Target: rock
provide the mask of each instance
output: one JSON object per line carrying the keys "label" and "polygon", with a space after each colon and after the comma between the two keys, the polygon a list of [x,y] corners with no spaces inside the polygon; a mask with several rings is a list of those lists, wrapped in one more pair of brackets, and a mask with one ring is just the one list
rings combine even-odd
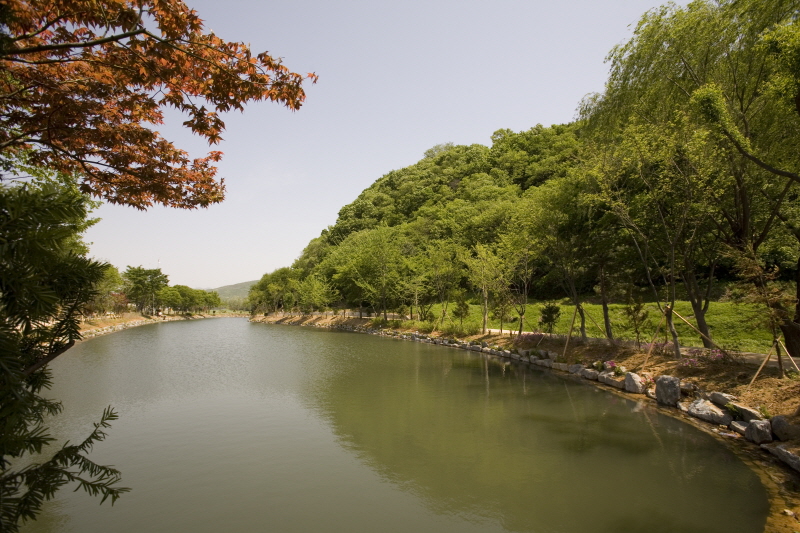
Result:
{"label": "rock", "polygon": [[596,370],[587,368],[584,368],[580,373],[581,377],[585,379],[594,380],[598,380],[598,376],[599,374]]}
{"label": "rock", "polygon": [[552,364],[552,368],[562,371],[566,372],[569,370],[569,366],[565,363],[559,363],[553,362]]}
{"label": "rock", "polygon": [[543,367],[544,366],[548,368],[552,368],[553,364],[553,360],[551,359],[546,359],[542,360]]}
{"label": "rock", "polygon": [[603,371],[598,376],[598,381],[609,385],[617,388],[624,389],[625,387],[625,378],[621,376],[619,377],[616,376],[613,371]]}
{"label": "rock", "polygon": [[518,354],[510,354],[510,357],[515,360],[520,360],[521,358],[522,357]]}
{"label": "rock", "polygon": [[773,441],[770,421],[765,420],[755,420],[748,423],[744,436],[746,439],[757,444],[768,443]]}
{"label": "rock", "polygon": [[680,398],[680,379],[672,376],[663,375],[656,378],[656,400],[663,405],[676,406]]}
{"label": "rock", "polygon": [[782,512],[783,515],[791,517],[796,517],[796,513],[788,509],[784,509]]}
{"label": "rock", "polygon": [[556,353],[551,351],[548,351],[546,355],[548,358],[554,360],[558,358],[559,354]]}
{"label": "rock", "polygon": [[699,399],[691,403],[688,410],[688,414],[695,417],[715,424],[727,426],[731,423],[733,419],[732,416],[707,400]]}
{"label": "rock", "polygon": [[657,400],[656,394],[654,388],[649,388],[645,391],[645,395],[649,398],[655,400]]}
{"label": "rock", "polygon": [[482,341],[480,345],[481,345],[482,348],[484,348],[488,347],[488,343],[486,341]]}
{"label": "rock", "polygon": [[723,407],[737,399],[732,395],[719,392],[712,392],[708,394],[708,399],[712,402],[718,406]]}
{"label": "rock", "polygon": [[680,402],[680,400],[677,404],[677,408],[681,411],[685,413],[688,413],[688,407],[686,403],[684,402]]}
{"label": "rock", "polygon": [[741,421],[732,421],[730,425],[730,429],[742,435],[744,435],[748,425],[748,423]]}
{"label": "rock", "polygon": [[681,394],[685,396],[690,396],[694,394],[698,389],[697,385],[693,383],[685,381],[682,381],[680,385]]}
{"label": "rock", "polygon": [[625,375],[625,390],[632,393],[643,394],[645,390],[645,382],[640,376],[636,374],[628,371]]}
{"label": "rock", "polygon": [[783,441],[796,440],[800,440],[800,426],[790,423],[783,415],[772,417],[771,422],[772,431],[779,440]]}
{"label": "rock", "polygon": [[491,349],[487,347],[481,347],[480,351],[483,353],[491,353]]}
{"label": "rock", "polygon": [[530,362],[534,364],[536,364],[539,359],[538,357],[531,355],[529,358]]}
{"label": "rock", "polygon": [[584,368],[584,366],[580,364],[574,364],[569,366],[568,371],[572,374],[577,374],[581,372]]}
{"label": "rock", "polygon": [[745,422],[749,422],[755,420],[764,420],[764,418],[759,411],[735,402],[731,402],[732,407],[735,409],[738,414]]}
{"label": "rock", "polygon": [[519,352],[520,356],[527,357],[530,355],[531,351],[532,350],[519,350]]}
{"label": "rock", "polygon": [[800,473],[800,451],[797,446],[790,443],[770,443],[768,444],[760,444],[761,448],[766,450],[774,455],[783,462]]}

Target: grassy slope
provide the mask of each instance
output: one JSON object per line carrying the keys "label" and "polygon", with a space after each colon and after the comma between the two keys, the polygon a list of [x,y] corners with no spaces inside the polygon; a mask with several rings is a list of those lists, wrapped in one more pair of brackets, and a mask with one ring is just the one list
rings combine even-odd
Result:
{"label": "grassy slope", "polygon": [[[766,353],[769,349],[772,337],[768,330],[760,321],[760,315],[757,308],[751,305],[726,302],[711,302],[706,318],[710,326],[713,340],[724,348],[751,352]],[[625,306],[621,304],[610,304],[610,310],[613,332],[616,338],[634,340],[635,334],[624,315],[623,310]],[[602,309],[599,304],[583,304],[587,314],[586,325],[587,335],[591,337],[604,337],[603,326]],[[660,314],[655,304],[647,304],[649,315],[647,323],[642,329],[641,342],[650,342],[660,319]],[[688,326],[676,318],[676,326],[682,346],[702,346],[701,337]],[[568,332],[575,308],[562,300],[560,318],[553,333],[565,334]],[[537,331],[542,302],[532,302],[527,308],[524,331]],[[481,309],[479,305],[471,305],[470,315],[464,321],[464,326],[472,325],[479,328],[481,320]],[[677,302],[675,311],[694,324],[691,307],[688,302]],[[504,330],[510,328],[518,330],[518,322],[504,323]],[[500,328],[499,321],[490,318],[490,328]],[[441,308],[437,305],[433,309],[434,316],[440,316]],[[659,337],[663,342],[665,333],[662,325]],[[575,334],[578,334],[579,319],[577,319]]]}

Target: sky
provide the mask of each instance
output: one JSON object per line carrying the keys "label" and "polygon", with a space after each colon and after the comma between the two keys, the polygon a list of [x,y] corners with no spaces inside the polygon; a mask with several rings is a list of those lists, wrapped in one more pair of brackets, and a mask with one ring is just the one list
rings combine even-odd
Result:
{"label": "sky", "polygon": [[297,73],[316,72],[319,83],[306,86],[307,101],[296,113],[274,103],[249,104],[243,113],[225,114],[224,142],[212,148],[180,126],[183,119],[174,113],[156,130],[194,157],[203,157],[211,148],[225,152],[217,168],[227,187],[226,201],[205,209],[185,210],[155,207],[145,211],[105,204],[93,213],[102,220],[85,233],[92,255],[124,270],[128,265],[162,269],[172,283],[207,289],[257,279],[265,273],[291,265],[311,239],[336,221],[338,211],[383,174],[418,162],[426,150],[440,143],[491,145],[491,134],[499,129],[526,130],[536,126],[571,122],[584,95],[602,91],[610,66],[603,61],[613,46],[627,42],[642,13],[663,3],[649,0],[458,0],[349,1],[329,0],[293,0],[289,2],[265,2],[261,0],[184,0],[221,39],[249,43],[254,52],[267,51]]}

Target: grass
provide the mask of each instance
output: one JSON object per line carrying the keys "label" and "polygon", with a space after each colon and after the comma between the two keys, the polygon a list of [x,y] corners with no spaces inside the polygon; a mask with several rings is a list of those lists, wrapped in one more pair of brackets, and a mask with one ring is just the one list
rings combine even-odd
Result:
{"label": "grass", "polygon": [[[771,333],[761,320],[762,314],[756,306],[730,302],[712,302],[706,315],[713,341],[725,349],[762,353],[769,351],[772,339]],[[610,317],[615,338],[625,340],[635,340],[635,333],[624,314],[625,304],[610,304]],[[604,337],[602,307],[598,304],[585,303],[584,307],[586,314],[586,330],[589,337]],[[481,331],[481,305],[471,304],[469,316],[464,319],[462,328],[458,320],[448,318],[440,329],[460,328],[465,331]],[[645,305],[649,315],[641,331],[641,343],[649,343],[652,339],[661,317],[656,304],[649,303]],[[681,345],[702,347],[702,340],[699,334],[675,316],[675,323]],[[566,299],[558,302],[561,306],[561,313],[553,333],[567,335],[575,309]],[[532,301],[526,308],[524,331],[540,331],[538,322],[543,302]],[[696,326],[690,302],[680,301],[676,303],[676,312]],[[405,320],[404,326],[424,332],[430,332],[434,324],[417,322],[415,328]],[[515,315],[513,322],[504,322],[503,331],[520,329]],[[662,342],[671,338],[662,325],[658,341]],[[499,329],[500,321],[489,318],[489,328]],[[441,317],[441,306],[435,305],[432,310],[434,317]],[[577,317],[573,334],[578,334],[580,321]]]}

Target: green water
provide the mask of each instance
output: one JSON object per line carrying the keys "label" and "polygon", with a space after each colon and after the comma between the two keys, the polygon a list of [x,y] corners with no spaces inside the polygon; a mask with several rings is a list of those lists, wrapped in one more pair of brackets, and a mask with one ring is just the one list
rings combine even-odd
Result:
{"label": "green water", "polygon": [[91,458],[122,469],[124,485],[133,489],[112,507],[86,495],[62,489],[37,522],[27,524],[23,532],[495,532],[762,532],[767,511],[767,495],[754,473],[711,437],[640,404],[523,366],[510,366],[476,353],[372,336],[305,328],[251,324],[243,319],[217,319],[146,326],[83,342],[54,363],[52,396],[62,400],[66,410],[52,425],[55,435],[75,440],[85,436],[106,405],[113,405],[120,415],[107,440],[96,447]]}

